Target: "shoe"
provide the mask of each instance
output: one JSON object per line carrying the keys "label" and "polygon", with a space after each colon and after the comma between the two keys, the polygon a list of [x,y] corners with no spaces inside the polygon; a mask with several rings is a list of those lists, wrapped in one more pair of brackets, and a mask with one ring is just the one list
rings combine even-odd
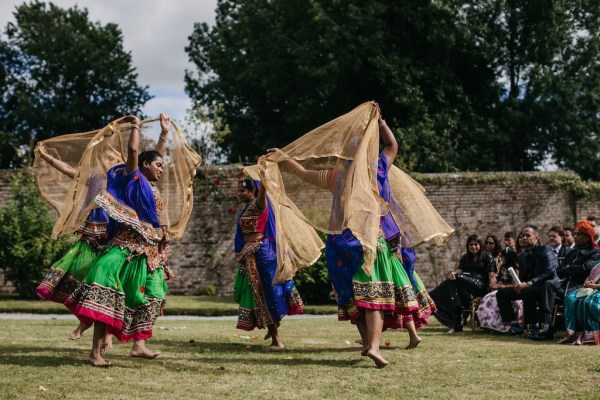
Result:
{"label": "shoe", "polygon": [[558,341],[557,344],[574,344],[578,337],[577,335],[573,334],[574,335],[569,335]]}
{"label": "shoe", "polygon": [[524,331],[523,330],[519,325],[512,325],[510,329],[508,330],[507,334],[510,336],[517,336],[522,335]]}
{"label": "shoe", "polygon": [[538,333],[534,335],[528,336],[526,337],[532,340],[540,341],[553,340],[554,338],[554,333],[550,330],[543,332],[538,332]]}

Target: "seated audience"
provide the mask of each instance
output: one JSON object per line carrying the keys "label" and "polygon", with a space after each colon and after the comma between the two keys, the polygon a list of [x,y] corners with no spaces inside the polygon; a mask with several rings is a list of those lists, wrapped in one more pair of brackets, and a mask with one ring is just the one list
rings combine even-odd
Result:
{"label": "seated audience", "polygon": [[491,255],[482,251],[482,243],[478,235],[470,235],[467,240],[466,247],[467,253],[462,256],[456,269],[448,273],[448,279],[444,281],[430,293],[437,307],[437,311],[433,314],[440,322],[450,328],[448,333],[452,333],[462,331],[463,327],[462,313],[463,309],[469,307],[473,298],[485,295],[489,290],[489,282],[495,275],[495,265]]}
{"label": "seated audience", "polygon": [[481,328],[498,332],[505,333],[509,331],[512,324],[519,324],[522,319],[522,300],[517,300],[513,301],[513,308],[516,316],[518,316],[516,320],[508,322],[503,322],[501,318],[497,302],[496,295],[498,289],[511,288],[515,288],[515,283],[509,272],[509,268],[512,267],[517,275],[519,274],[519,266],[517,253],[509,248],[501,249],[500,256],[500,265],[495,280],[491,280],[490,287],[493,291],[484,296],[477,310],[477,317]]}
{"label": "seated audience", "polygon": [[545,293],[545,281],[556,279],[557,257],[550,247],[542,245],[537,227],[533,225],[523,227],[520,234],[519,244],[524,252],[519,256],[520,276],[521,283],[512,288],[500,288],[496,294],[502,321],[506,323],[512,323],[509,333],[514,334],[522,334],[523,330],[519,325],[513,323],[516,318],[512,302],[519,299],[523,299],[524,323],[529,329],[528,337],[532,338],[539,333],[542,339],[551,339],[552,333],[549,329],[552,316],[552,307],[548,308],[540,306],[538,311],[538,304]]}
{"label": "seated audience", "polygon": [[592,344],[597,345],[600,341],[600,262],[592,270],[589,276],[585,281],[582,288],[568,293],[565,299],[564,306],[565,323],[567,332],[567,336],[558,343],[564,344]]}
{"label": "seated audience", "polygon": [[565,227],[564,229],[563,227],[564,241],[564,245],[569,248],[574,249],[575,245],[573,234],[573,228],[569,227]]}
{"label": "seated audience", "polygon": [[503,244],[505,248],[509,248],[515,251],[517,250],[517,239],[515,233],[511,231],[504,233],[503,242]]}

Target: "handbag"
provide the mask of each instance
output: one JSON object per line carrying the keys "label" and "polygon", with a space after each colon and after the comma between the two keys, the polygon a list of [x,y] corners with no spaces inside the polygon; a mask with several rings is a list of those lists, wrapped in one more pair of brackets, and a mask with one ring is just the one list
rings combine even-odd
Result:
{"label": "handbag", "polygon": [[576,294],[576,298],[581,298],[590,296],[594,294],[597,290],[590,288],[579,288]]}

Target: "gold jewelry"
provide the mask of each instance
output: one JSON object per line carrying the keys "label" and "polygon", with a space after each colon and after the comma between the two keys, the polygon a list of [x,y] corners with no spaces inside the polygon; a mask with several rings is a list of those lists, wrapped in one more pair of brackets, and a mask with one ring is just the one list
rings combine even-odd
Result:
{"label": "gold jewelry", "polygon": [[166,135],[162,135],[162,133],[159,137],[159,141],[165,141],[166,143],[167,137],[166,139]]}

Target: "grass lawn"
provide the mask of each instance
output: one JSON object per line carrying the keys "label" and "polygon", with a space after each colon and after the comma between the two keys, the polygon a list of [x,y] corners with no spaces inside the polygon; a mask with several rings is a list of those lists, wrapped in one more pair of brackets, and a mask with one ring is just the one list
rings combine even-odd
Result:
{"label": "grass lawn", "polygon": [[383,339],[392,343],[382,351],[392,365],[384,369],[376,369],[370,360],[359,356],[356,330],[348,323],[337,322],[334,317],[306,319],[287,319],[282,322],[282,335],[287,347],[281,352],[264,351],[263,331],[244,332],[235,330],[235,322],[230,320],[159,320],[149,347],[163,353],[158,359],[150,361],[129,358],[129,344],[117,344],[107,357],[114,365],[108,369],[96,369],[85,364],[92,333],[87,331],[79,342],[69,342],[65,337],[75,325],[75,320],[0,320],[0,398],[78,399],[86,398],[135,399],[145,398],[202,399],[386,399],[419,398],[436,399],[459,398],[463,399],[600,398],[600,347],[563,346],[545,342],[534,342],[521,338],[492,336],[479,331],[449,335],[435,322],[421,330],[423,342],[416,350],[402,350],[409,338],[404,331],[387,331]]}
{"label": "grass lawn", "polygon": [[[171,296],[167,295],[167,306],[165,310],[165,315],[191,315],[206,316],[229,315],[237,315],[238,306],[234,301],[232,297],[214,296]],[[55,314],[68,314],[71,312],[63,305],[49,301],[29,300],[21,300],[14,296],[5,295],[0,297],[0,313],[12,313],[16,312],[23,313]],[[305,310],[305,314],[334,314],[336,311],[335,303],[330,305],[306,305]]]}

